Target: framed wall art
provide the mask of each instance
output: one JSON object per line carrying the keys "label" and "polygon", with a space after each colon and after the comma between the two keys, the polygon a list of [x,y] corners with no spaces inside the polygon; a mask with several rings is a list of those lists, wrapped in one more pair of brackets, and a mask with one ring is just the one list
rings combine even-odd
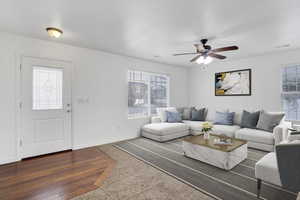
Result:
{"label": "framed wall art", "polygon": [[221,72],[215,73],[215,96],[250,96],[251,94],[251,69],[243,69],[241,70],[229,71],[225,72]]}

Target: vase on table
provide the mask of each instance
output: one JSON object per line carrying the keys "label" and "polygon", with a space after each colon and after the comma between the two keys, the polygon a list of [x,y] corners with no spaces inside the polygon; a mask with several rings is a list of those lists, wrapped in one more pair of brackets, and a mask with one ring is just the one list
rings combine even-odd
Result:
{"label": "vase on table", "polygon": [[211,131],[213,126],[212,123],[208,122],[204,122],[202,125],[202,131],[204,135],[204,139],[208,140],[210,136],[210,131]]}
{"label": "vase on table", "polygon": [[210,136],[210,132],[208,131],[204,131],[204,137],[203,135],[204,139],[208,140]]}

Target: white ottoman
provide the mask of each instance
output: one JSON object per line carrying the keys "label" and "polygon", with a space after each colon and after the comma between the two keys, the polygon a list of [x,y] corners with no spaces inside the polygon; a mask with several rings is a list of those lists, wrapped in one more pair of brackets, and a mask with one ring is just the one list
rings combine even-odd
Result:
{"label": "white ottoman", "polygon": [[146,137],[147,138],[161,142],[167,141],[181,137],[189,135],[189,126],[183,123],[155,123],[151,124],[148,124],[142,127],[142,136]]}

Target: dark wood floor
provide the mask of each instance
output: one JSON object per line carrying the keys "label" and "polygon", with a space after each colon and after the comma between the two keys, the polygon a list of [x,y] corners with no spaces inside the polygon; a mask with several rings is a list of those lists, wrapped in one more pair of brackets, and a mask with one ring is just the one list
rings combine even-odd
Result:
{"label": "dark wood floor", "polygon": [[54,199],[52,200],[69,199],[98,188],[102,182],[109,174],[114,166],[115,162],[108,156],[96,148],[85,148],[87,149],[63,152],[55,154],[43,156],[5,165],[0,166],[0,199],[5,200],[26,199],[43,200]]}

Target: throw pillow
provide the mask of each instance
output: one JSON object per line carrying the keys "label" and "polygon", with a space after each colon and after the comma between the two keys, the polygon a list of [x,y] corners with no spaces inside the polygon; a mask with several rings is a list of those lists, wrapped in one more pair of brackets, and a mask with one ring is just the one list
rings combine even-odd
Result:
{"label": "throw pillow", "polygon": [[184,120],[190,120],[191,118],[191,112],[193,108],[194,110],[194,107],[188,107],[190,108],[185,108],[183,109],[182,118]]}
{"label": "throw pillow", "polygon": [[185,108],[188,108],[186,107],[176,107],[176,110],[182,115]]}
{"label": "throw pillow", "polygon": [[256,128],[270,132],[273,132],[273,130],[280,122],[284,116],[284,113],[275,113],[267,112],[263,110],[260,113],[259,119],[257,124]]}
{"label": "throw pillow", "polygon": [[233,125],[233,120],[235,112],[220,112],[216,111],[215,120],[214,119],[214,124],[227,125]]}
{"label": "throw pillow", "polygon": [[259,119],[260,111],[254,112],[252,113],[244,110],[242,116],[241,123],[241,127],[244,128],[250,128],[255,129],[257,125],[257,123]]}
{"label": "throw pillow", "polygon": [[193,109],[191,112],[191,120],[194,121],[205,121],[205,108],[204,108],[197,110],[198,109]]}
{"label": "throw pillow", "polygon": [[170,111],[175,112],[176,110],[176,108],[172,107],[161,107],[163,108],[159,108],[155,109],[157,110],[157,113],[161,120],[161,122],[166,122],[167,120],[167,118],[166,111]]}
{"label": "throw pillow", "polygon": [[166,111],[167,117],[167,122],[172,123],[180,122],[182,121],[180,113],[176,111],[174,112]]}

